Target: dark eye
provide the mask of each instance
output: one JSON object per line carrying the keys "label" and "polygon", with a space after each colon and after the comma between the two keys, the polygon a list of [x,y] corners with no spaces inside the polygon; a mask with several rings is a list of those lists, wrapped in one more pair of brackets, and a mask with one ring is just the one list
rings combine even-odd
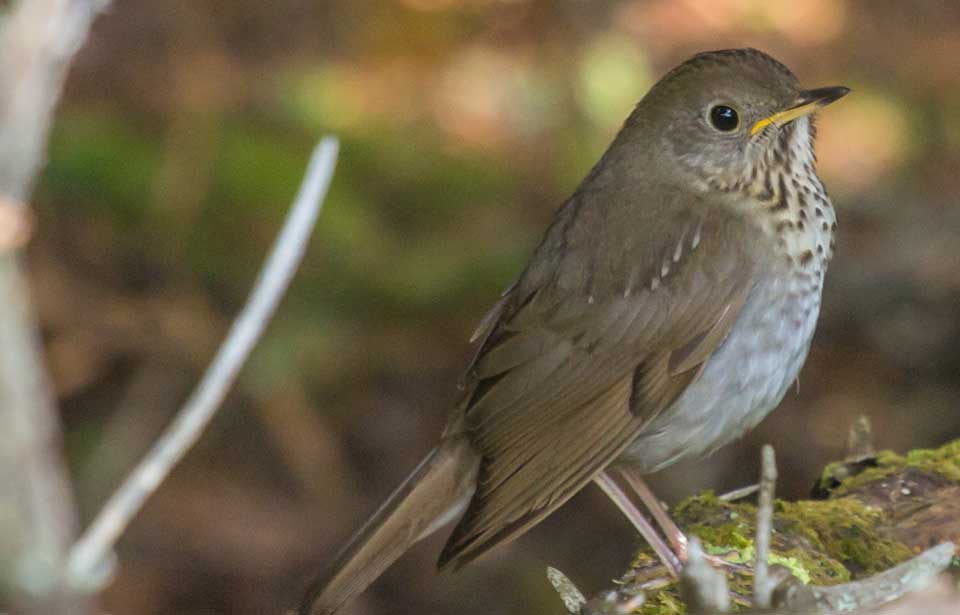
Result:
{"label": "dark eye", "polygon": [[725,132],[729,132],[738,128],[739,124],[739,115],[733,108],[723,105],[716,105],[710,109],[709,113],[710,123],[718,130]]}

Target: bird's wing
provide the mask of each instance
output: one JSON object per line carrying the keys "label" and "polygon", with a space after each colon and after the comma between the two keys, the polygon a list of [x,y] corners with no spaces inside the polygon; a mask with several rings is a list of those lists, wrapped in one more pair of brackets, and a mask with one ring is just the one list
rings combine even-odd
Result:
{"label": "bird's wing", "polygon": [[705,362],[727,336],[750,292],[758,265],[743,242],[743,220],[725,211],[701,210],[671,222],[652,244],[642,247],[646,266],[623,280],[629,267],[607,266],[609,278],[595,277],[574,288],[564,280],[563,263],[533,282],[522,278],[497,310],[467,378],[459,422],[482,457],[476,493],[442,553],[439,565],[466,563],[497,543],[516,537],[566,501],[618,455],[653,417],[671,405],[699,375]]}

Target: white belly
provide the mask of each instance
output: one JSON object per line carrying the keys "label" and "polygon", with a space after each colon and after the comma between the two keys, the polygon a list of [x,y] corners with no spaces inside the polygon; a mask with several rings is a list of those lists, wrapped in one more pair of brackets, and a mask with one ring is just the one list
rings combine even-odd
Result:
{"label": "white belly", "polygon": [[655,472],[683,458],[708,454],[738,438],[754,427],[778,405],[796,378],[806,358],[819,312],[823,276],[805,272],[794,272],[785,277],[772,277],[757,283],[730,334],[707,362],[701,375],[670,408],[661,413],[621,455],[617,462],[627,463],[646,473]]}

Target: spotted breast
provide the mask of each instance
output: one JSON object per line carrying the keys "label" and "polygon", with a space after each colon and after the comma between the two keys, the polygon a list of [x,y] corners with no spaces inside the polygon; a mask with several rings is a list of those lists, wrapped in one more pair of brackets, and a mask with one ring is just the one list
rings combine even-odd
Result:
{"label": "spotted breast", "polygon": [[673,405],[651,421],[619,458],[617,463],[627,463],[646,473],[657,471],[681,459],[709,454],[751,430],[780,403],[804,364],[819,314],[824,276],[834,250],[835,213],[822,182],[815,173],[814,128],[808,118],[803,118],[769,135],[778,141],[747,170],[747,179],[728,185],[709,185],[730,194],[730,207],[741,209],[761,209],[766,215],[748,217],[760,225],[774,247],[772,253],[777,259],[756,282],[732,330],[705,365],[702,373]]}

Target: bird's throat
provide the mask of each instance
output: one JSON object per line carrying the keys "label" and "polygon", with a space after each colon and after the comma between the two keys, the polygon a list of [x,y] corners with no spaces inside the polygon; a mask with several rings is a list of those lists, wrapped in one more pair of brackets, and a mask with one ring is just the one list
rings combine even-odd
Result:
{"label": "bird's throat", "polygon": [[837,226],[835,213],[823,183],[816,173],[816,160],[813,147],[813,130],[807,118],[802,118],[778,133],[750,171],[751,181],[744,187],[753,204],[762,214],[758,217],[763,228],[776,242],[778,249],[787,263],[821,280],[834,251],[834,236]]}

